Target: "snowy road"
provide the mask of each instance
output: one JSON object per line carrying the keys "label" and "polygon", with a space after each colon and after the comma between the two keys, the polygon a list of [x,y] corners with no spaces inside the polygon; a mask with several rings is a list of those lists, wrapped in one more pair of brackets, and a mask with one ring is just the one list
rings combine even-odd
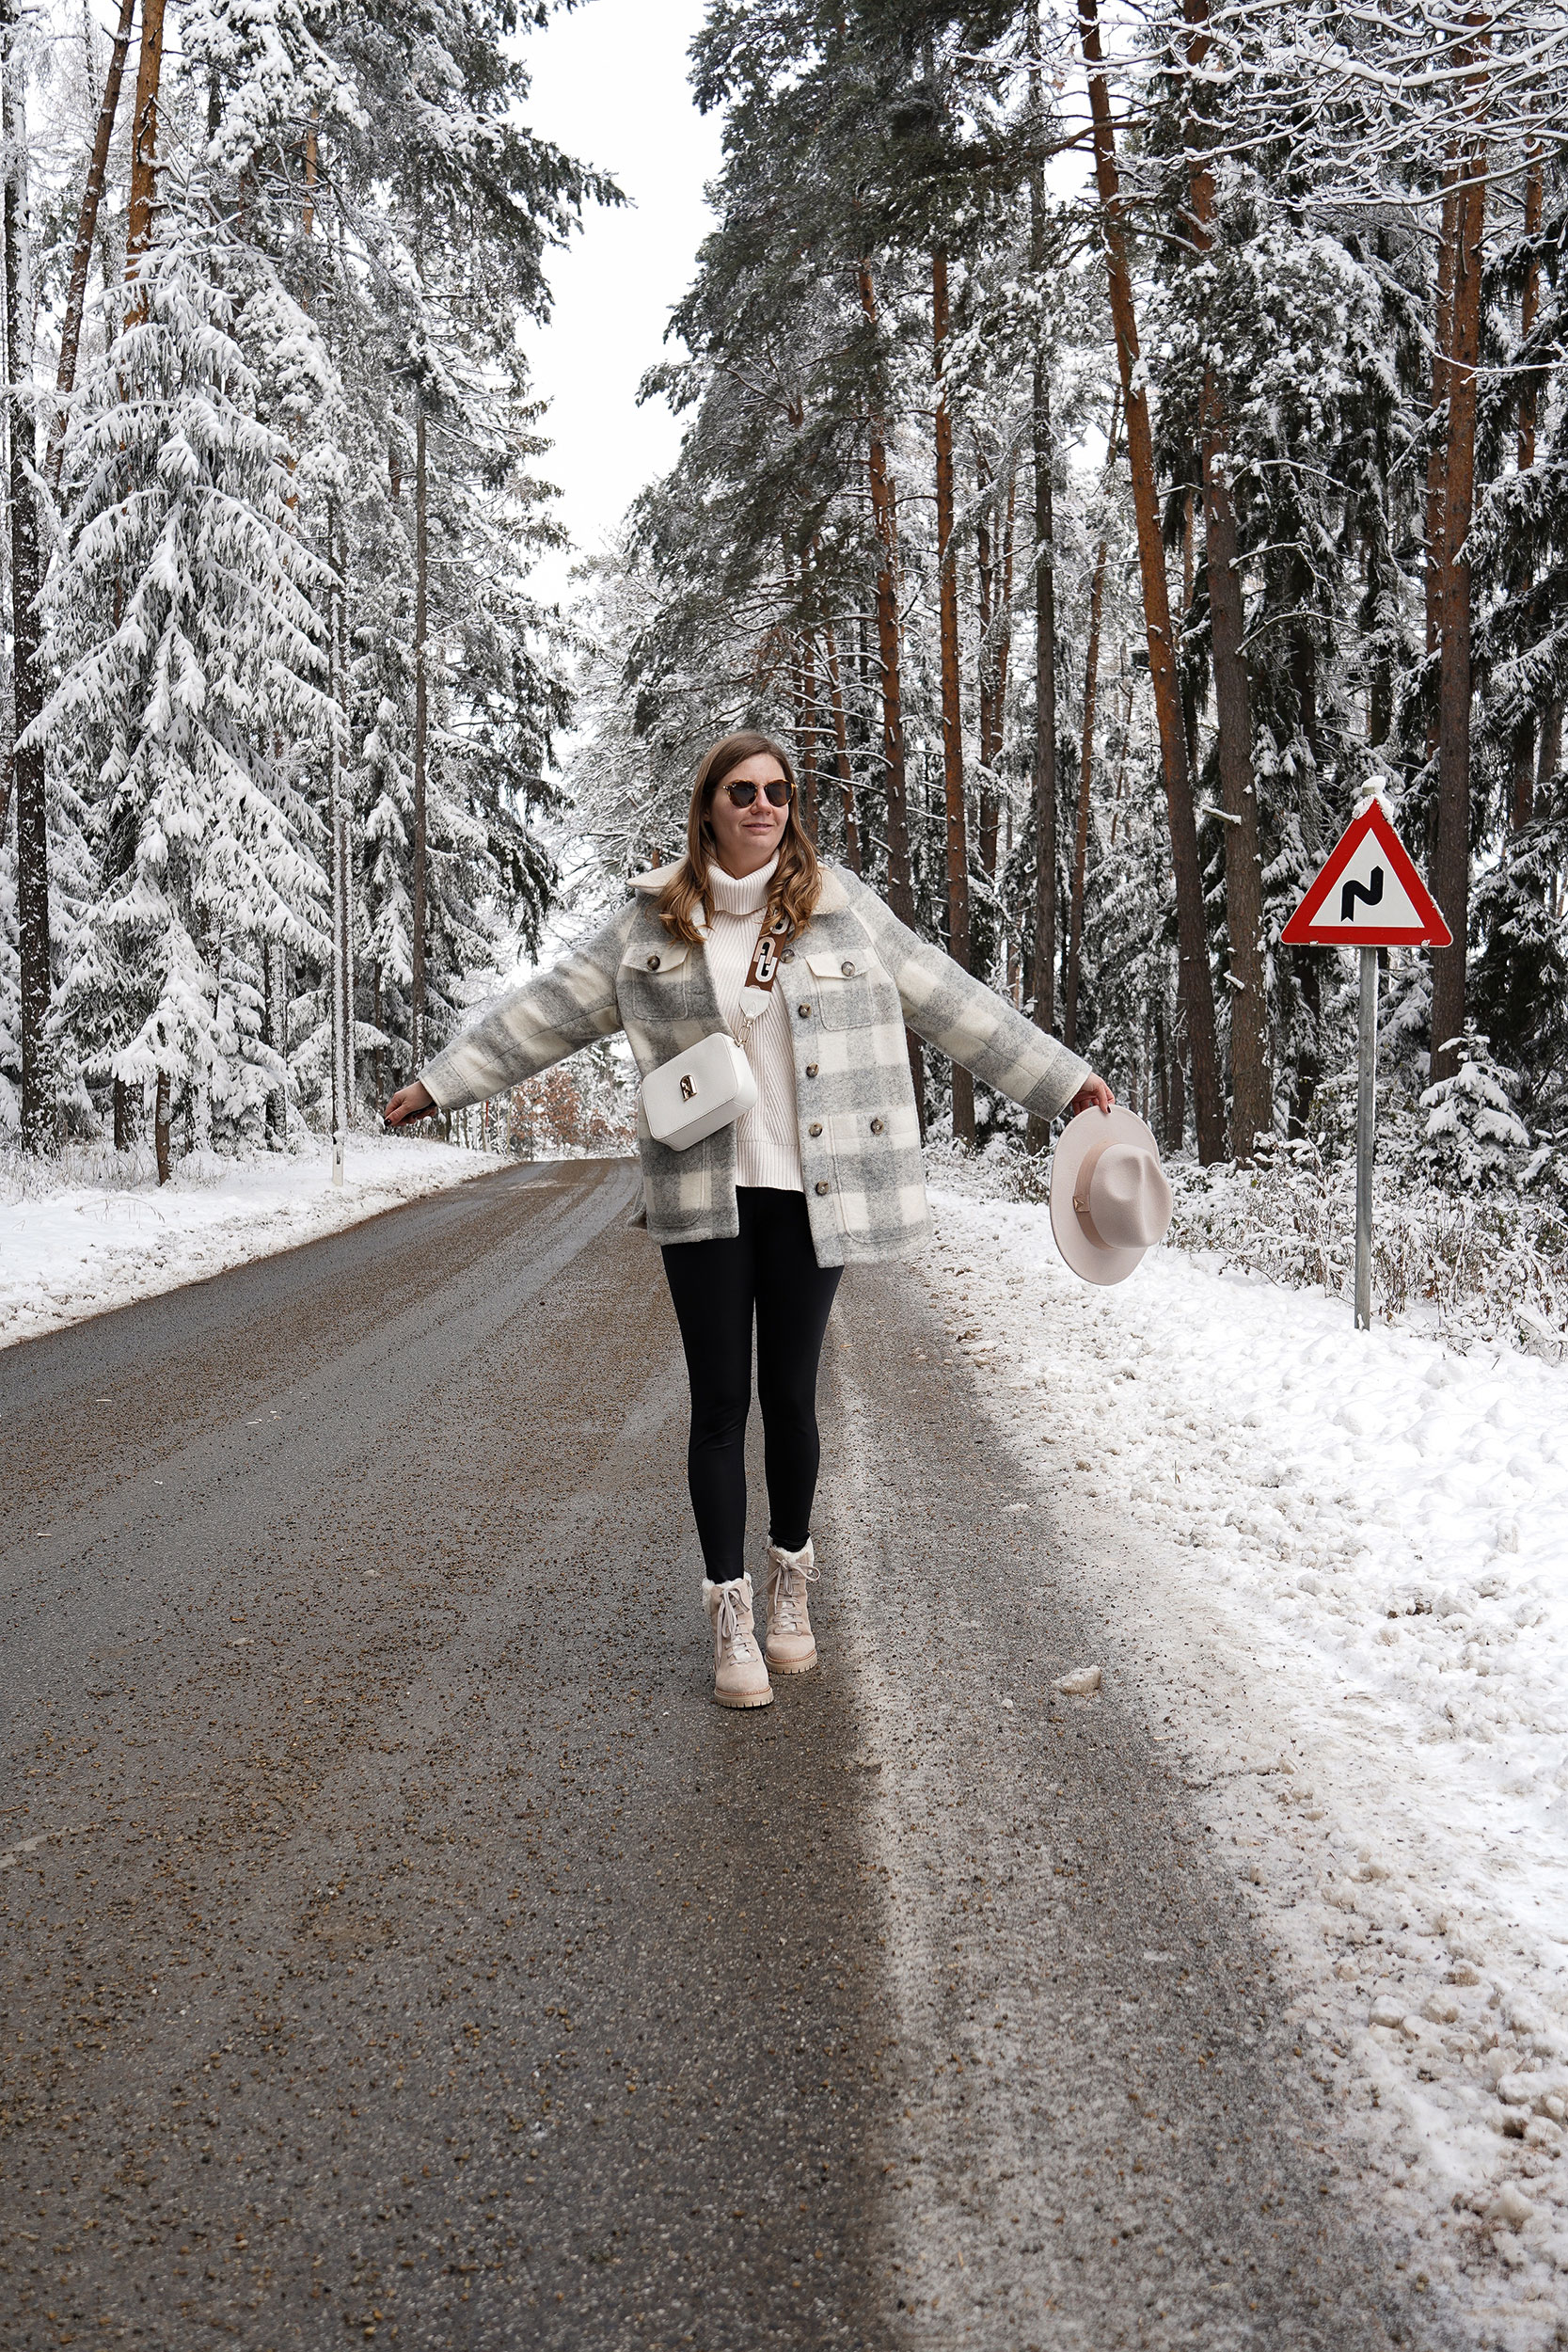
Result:
{"label": "snowy road", "polygon": [[494,1169],[494,1157],[415,1135],[354,1133],[347,1140],[345,1184],[337,1189],[330,1183],[331,1152],[325,1139],[297,1130],[288,1150],[233,1157],[202,1151],[181,1158],[167,1185],[160,1185],[147,1148],[123,1156],[103,1145],[73,1146],[41,1165],[13,1148],[0,1151],[0,1347],[333,1232],[409,1200]]}
{"label": "snowy road", "polygon": [[819,1517],[824,1665],[755,1717],[714,1710],[682,1486],[685,1386],[655,1257],[626,1222],[635,1172],[614,1163],[509,1170],[294,1252],[10,1351],[0,1361],[0,1563],[8,1804],[0,1842],[8,2144],[1,2205],[7,2350],[84,2340],[280,2347],[371,2337],[408,2346],[1043,2346],[1364,2347],[1448,2342],[1395,2245],[1370,2246],[1336,2134],[1337,2080],[1295,2030],[1286,1963],[1265,1941],[1128,1677],[1082,1700],[1054,1692],[1063,1670],[1111,1656],[1117,1622],[1085,1606],[1046,1491],[996,1436],[912,1269],[857,1270],[844,1285],[824,1381],[831,1459]]}

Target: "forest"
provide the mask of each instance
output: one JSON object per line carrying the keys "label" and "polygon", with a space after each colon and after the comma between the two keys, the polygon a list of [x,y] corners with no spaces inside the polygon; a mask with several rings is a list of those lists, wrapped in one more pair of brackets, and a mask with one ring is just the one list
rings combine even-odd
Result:
{"label": "forest", "polygon": [[451,1032],[467,978],[534,939],[556,878],[540,815],[560,799],[545,771],[569,706],[562,625],[530,594],[531,564],[559,530],[533,466],[545,443],[518,344],[518,322],[548,311],[544,257],[612,186],[529,133],[510,8],[265,5],[121,0],[116,26],[9,10],[4,32],[8,477],[5,863],[0,882],[0,1116],[39,1153],[75,1135],[154,1140],[160,1176],[182,1151],[285,1140],[292,1116],[325,1127],[358,1116]]}
{"label": "forest", "polygon": [[[1383,1064],[1390,1133],[1438,1184],[1563,1206],[1568,533],[1563,355],[1568,20],[1560,8],[1151,0],[1138,7],[712,0],[690,58],[696,102],[724,124],[713,227],[642,389],[683,419],[679,462],[641,494],[565,616],[530,596],[530,565],[551,534],[546,417],[531,397],[516,328],[548,312],[544,256],[614,185],[531,135],[513,11],[483,0],[404,9],[167,2],[123,0],[118,28],[24,17],[11,4],[5,56],[8,476],[5,843],[0,875],[0,1115],[39,1152],[71,1134],[226,1148],[372,1114],[510,961],[617,897],[629,871],[679,854],[694,759],[727,726],[761,723],[790,743],[817,846],[1084,1056],[1202,1169],[1343,1150],[1354,1049],[1354,969],[1337,950],[1282,946],[1281,930],[1338,832],[1378,793],[1428,878],[1455,945],[1387,955]],[[955,1148],[1012,1148],[1016,1114],[911,1042],[928,1129]]]}

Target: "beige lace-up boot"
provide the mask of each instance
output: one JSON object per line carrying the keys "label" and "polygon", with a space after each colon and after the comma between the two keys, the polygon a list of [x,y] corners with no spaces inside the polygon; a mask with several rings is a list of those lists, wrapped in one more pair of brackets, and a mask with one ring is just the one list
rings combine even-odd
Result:
{"label": "beige lace-up boot", "polygon": [[767,1663],[783,1676],[807,1672],[816,1663],[817,1652],[809,1619],[807,1585],[818,1578],[811,1538],[798,1551],[789,1551],[770,1542],[768,1547],[768,1628],[766,1645]]}
{"label": "beige lace-up boot", "polygon": [[720,1706],[736,1708],[764,1708],[771,1703],[772,1695],[767,1665],[754,1638],[753,1594],[749,1573],[736,1580],[718,1584],[704,1579],[703,1595],[714,1638],[714,1698]]}

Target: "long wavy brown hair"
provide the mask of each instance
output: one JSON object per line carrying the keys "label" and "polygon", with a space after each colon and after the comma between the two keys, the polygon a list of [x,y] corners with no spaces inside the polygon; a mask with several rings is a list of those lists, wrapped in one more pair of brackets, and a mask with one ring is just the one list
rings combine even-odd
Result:
{"label": "long wavy brown hair", "polygon": [[782,745],[763,734],[750,730],[732,733],[710,747],[698,766],[689,804],[687,853],[656,901],[659,918],[673,938],[697,945],[703,934],[697,924],[711,925],[714,911],[707,871],[718,851],[710,816],[713,795],[736,768],[756,755],[767,755],[777,760],[792,788],[789,809],[778,850],[778,866],[769,887],[767,914],[769,922],[784,921],[791,939],[801,931],[815,910],[822,886],[821,869],[800,819],[799,794],[792,764]]}

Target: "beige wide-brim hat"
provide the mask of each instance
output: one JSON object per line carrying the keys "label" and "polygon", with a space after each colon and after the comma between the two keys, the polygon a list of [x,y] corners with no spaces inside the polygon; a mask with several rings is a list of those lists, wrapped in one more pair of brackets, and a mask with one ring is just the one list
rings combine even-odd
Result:
{"label": "beige wide-brim hat", "polygon": [[1141,1120],[1118,1104],[1107,1114],[1092,1107],[1071,1120],[1056,1146],[1051,1178],[1050,1205],[1053,1234],[1066,1263],[1083,1279],[1105,1286],[1123,1281],[1170,1228],[1173,1194],[1161,1167],[1155,1136]]}

